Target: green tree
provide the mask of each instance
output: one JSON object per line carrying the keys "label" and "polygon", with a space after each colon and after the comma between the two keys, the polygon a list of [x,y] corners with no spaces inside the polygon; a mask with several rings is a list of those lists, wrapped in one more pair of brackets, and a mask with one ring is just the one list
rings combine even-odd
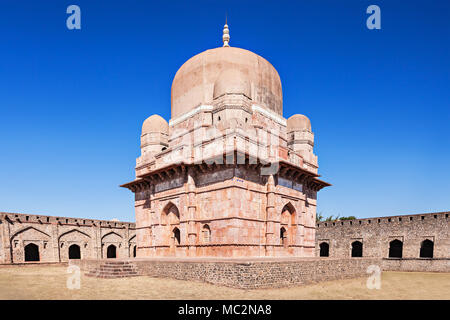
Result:
{"label": "green tree", "polygon": [[345,217],[342,217],[338,220],[354,220],[357,218],[354,216],[349,216]]}
{"label": "green tree", "polygon": [[342,220],[351,220],[358,219],[354,216],[346,216],[340,217],[340,214],[336,215],[337,216],[331,215],[327,217],[325,217],[321,212],[316,214],[316,221],[319,222],[326,221],[326,222]]}

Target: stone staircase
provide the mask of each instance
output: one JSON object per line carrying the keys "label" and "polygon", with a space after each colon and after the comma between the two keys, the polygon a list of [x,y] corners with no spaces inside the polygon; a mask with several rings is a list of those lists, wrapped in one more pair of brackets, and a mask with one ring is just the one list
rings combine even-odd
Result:
{"label": "stone staircase", "polygon": [[128,261],[106,261],[106,262],[96,267],[89,270],[85,275],[89,277],[104,278],[112,279],[113,278],[134,277],[139,275],[138,272],[137,266],[132,263]]}

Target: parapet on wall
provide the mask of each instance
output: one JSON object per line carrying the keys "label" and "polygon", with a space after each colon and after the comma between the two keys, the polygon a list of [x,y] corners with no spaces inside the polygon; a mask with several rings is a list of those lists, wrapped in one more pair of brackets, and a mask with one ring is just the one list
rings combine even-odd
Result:
{"label": "parapet on wall", "polygon": [[126,222],[96,220],[80,218],[72,218],[0,212],[0,263],[19,263],[35,261],[52,263],[57,262],[65,262],[71,259],[87,258],[98,259],[111,257],[124,258],[134,257],[136,248],[135,233],[135,224]]}
{"label": "parapet on wall", "polygon": [[321,244],[324,248],[328,247],[329,256],[337,258],[347,258],[352,256],[352,244],[356,242],[362,243],[362,257],[409,259],[408,265],[415,259],[427,258],[440,259],[450,259],[450,244],[448,232],[449,228],[449,212],[440,212],[432,213],[396,216],[338,221],[319,222],[316,226],[316,255],[321,256]]}

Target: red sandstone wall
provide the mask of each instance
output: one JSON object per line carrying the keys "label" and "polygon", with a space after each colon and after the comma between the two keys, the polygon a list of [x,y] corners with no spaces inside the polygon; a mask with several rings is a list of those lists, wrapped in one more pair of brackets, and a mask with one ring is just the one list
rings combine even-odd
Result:
{"label": "red sandstone wall", "polygon": [[[267,215],[268,194],[267,189],[267,177],[242,166],[195,173],[191,185],[188,181],[188,177],[178,176],[154,183],[151,188],[136,193],[136,220],[138,251],[138,257],[167,256],[217,256],[226,257],[249,256],[283,256],[288,255],[314,257],[315,217],[316,200],[300,191],[278,185],[273,192],[275,213],[271,217]],[[166,212],[170,206],[176,206],[179,217],[171,222],[165,221]],[[292,206],[292,217],[287,224],[279,219],[286,205]],[[281,227],[288,229],[288,247],[283,246],[280,236]],[[176,226],[180,231],[180,244],[173,245],[174,239],[172,231]],[[207,226],[211,231],[209,240],[206,244],[201,231]]]}

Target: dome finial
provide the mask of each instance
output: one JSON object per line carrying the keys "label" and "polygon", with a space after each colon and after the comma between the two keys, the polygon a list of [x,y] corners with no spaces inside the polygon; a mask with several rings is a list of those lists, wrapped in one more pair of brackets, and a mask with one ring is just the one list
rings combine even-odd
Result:
{"label": "dome finial", "polygon": [[226,22],[224,26],[223,33],[223,47],[229,47],[229,42],[230,38],[229,31],[227,23],[227,15],[226,18]]}

